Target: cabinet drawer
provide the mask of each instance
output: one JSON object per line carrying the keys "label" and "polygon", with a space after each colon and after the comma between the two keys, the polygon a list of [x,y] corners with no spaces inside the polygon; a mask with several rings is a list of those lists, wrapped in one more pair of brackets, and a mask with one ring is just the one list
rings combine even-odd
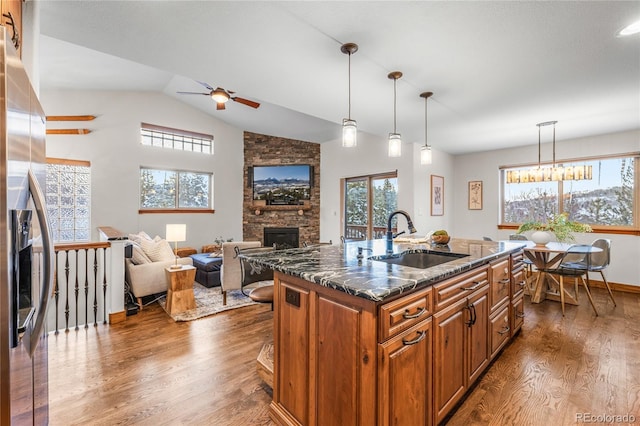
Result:
{"label": "cabinet drawer", "polygon": [[487,285],[489,281],[488,270],[488,266],[484,266],[462,274],[437,284],[433,286],[434,290],[434,311],[437,312],[456,302],[462,298],[472,294],[476,290],[480,289],[483,285]]}
{"label": "cabinet drawer", "polygon": [[399,298],[380,307],[379,326],[380,343],[381,342],[409,328],[432,315],[433,306],[432,287],[429,287],[405,297]]}
{"label": "cabinet drawer", "polygon": [[492,312],[509,298],[511,281],[509,265],[509,260],[505,259],[491,264],[490,269],[491,274],[490,287],[490,304]]}
{"label": "cabinet drawer", "polygon": [[511,329],[509,319],[509,304],[505,304],[496,314],[491,317],[490,324],[491,358],[494,358],[499,351],[507,342],[511,335]]}
{"label": "cabinet drawer", "polygon": [[512,337],[522,326],[524,321],[524,296],[522,293],[520,297],[512,301],[511,306],[511,333]]}
{"label": "cabinet drawer", "polygon": [[511,269],[514,270],[524,265],[523,263],[524,253],[520,252],[511,255]]}
{"label": "cabinet drawer", "polygon": [[524,268],[520,266],[520,268],[512,272],[511,285],[511,298],[514,299],[518,297],[523,294],[526,283],[525,272]]}

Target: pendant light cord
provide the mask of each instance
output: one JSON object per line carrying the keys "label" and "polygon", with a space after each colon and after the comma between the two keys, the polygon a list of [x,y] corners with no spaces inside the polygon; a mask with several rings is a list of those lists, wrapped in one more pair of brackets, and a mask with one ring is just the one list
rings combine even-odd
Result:
{"label": "pendant light cord", "polygon": [[396,88],[397,78],[394,78],[394,133],[396,133],[396,102],[397,104],[396,97]]}
{"label": "pendant light cord", "polygon": [[425,97],[425,147],[429,148],[428,142],[427,131],[428,127],[427,122],[428,118],[427,109],[427,105],[428,99],[429,98]]}
{"label": "pendant light cord", "polygon": [[351,120],[350,116],[351,108],[351,52],[349,52],[348,57],[348,119]]}

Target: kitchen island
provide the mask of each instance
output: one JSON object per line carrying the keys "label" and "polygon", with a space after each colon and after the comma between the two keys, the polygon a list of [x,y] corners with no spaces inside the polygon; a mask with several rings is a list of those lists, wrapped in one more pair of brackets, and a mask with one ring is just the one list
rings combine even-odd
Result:
{"label": "kitchen island", "polygon": [[275,423],[286,425],[427,425],[441,423],[514,334],[520,329],[523,320],[522,301],[524,282],[522,259],[522,243],[452,239],[447,246],[432,246],[428,244],[394,244],[393,253],[414,252],[450,256],[450,261],[422,269],[391,263],[402,259],[371,260],[385,254],[385,240],[378,240],[277,251],[244,256],[254,264],[274,268],[274,386],[270,414]]}

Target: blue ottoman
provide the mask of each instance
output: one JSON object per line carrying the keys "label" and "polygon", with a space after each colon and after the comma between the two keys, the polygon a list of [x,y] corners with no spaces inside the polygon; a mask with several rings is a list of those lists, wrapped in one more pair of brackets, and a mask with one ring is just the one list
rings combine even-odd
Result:
{"label": "blue ottoman", "polygon": [[193,266],[196,267],[196,275],[195,280],[202,285],[208,288],[221,285],[220,280],[220,269],[222,265],[222,257],[210,257],[210,253],[199,253],[191,255],[190,256],[193,262]]}

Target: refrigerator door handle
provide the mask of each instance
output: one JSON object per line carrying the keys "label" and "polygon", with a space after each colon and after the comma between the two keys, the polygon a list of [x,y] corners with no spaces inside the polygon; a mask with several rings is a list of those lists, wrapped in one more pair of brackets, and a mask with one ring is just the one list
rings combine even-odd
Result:
{"label": "refrigerator door handle", "polygon": [[41,232],[43,247],[43,266],[44,284],[41,290],[38,312],[31,337],[30,354],[33,355],[37,345],[38,340],[43,330],[50,293],[53,287],[54,277],[53,267],[55,258],[54,246],[50,236],[50,230],[46,212],[45,199],[43,193],[35,175],[30,168],[28,174],[30,191],[33,198],[36,212],[41,228]]}

